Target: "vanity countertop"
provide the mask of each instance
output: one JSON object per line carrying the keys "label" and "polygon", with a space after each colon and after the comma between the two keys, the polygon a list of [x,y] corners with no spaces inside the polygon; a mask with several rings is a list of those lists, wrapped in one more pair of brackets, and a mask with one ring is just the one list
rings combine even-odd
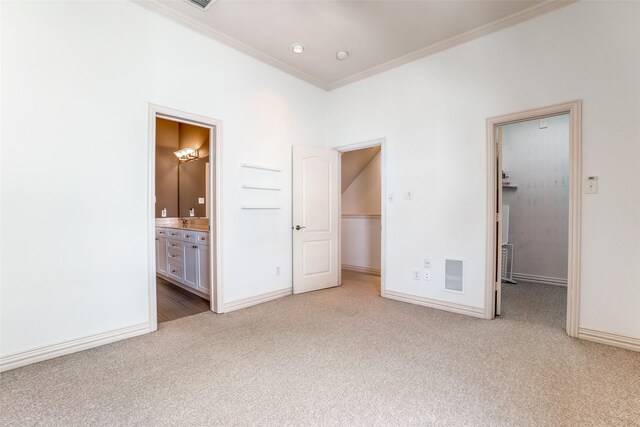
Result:
{"label": "vanity countertop", "polygon": [[180,230],[195,231],[208,232],[210,231],[208,227],[204,226],[192,226],[184,227],[166,226],[158,225],[155,227],[160,228],[175,229]]}

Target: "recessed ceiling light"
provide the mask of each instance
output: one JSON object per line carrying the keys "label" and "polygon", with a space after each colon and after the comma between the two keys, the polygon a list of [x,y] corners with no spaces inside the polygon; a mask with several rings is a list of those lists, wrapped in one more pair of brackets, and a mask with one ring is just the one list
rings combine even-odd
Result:
{"label": "recessed ceiling light", "polygon": [[295,43],[291,45],[291,47],[292,51],[296,54],[301,54],[304,50],[304,45],[300,43]]}
{"label": "recessed ceiling light", "polygon": [[339,60],[343,60],[347,58],[349,54],[347,51],[341,50],[336,53],[336,58]]}

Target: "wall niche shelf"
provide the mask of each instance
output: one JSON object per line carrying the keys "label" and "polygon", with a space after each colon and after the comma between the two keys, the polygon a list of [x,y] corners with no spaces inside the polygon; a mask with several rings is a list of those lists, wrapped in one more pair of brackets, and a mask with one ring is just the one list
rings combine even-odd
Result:
{"label": "wall niche shelf", "polygon": [[269,186],[254,184],[243,184],[241,187],[244,189],[266,190],[276,191],[280,191],[282,189],[279,187]]}
{"label": "wall niche shelf", "polygon": [[250,163],[242,162],[239,166],[246,168],[257,169],[276,172],[281,172],[281,169],[273,166]]}
{"label": "wall niche shelf", "polygon": [[241,209],[246,210],[274,210],[281,209],[280,206],[272,205],[241,205]]}

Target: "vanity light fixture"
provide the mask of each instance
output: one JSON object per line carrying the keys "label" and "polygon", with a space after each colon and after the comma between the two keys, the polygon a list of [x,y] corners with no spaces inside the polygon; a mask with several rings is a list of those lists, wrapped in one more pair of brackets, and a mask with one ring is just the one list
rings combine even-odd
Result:
{"label": "vanity light fixture", "polygon": [[193,160],[198,158],[198,150],[193,148],[184,148],[173,153],[177,156],[180,161],[186,161]]}
{"label": "vanity light fixture", "polygon": [[347,58],[349,54],[348,52],[344,50],[341,50],[336,53],[336,58],[339,60],[343,60]]}
{"label": "vanity light fixture", "polygon": [[305,48],[303,44],[299,43],[295,43],[291,45],[291,50],[292,48],[293,53],[297,54],[301,54],[304,50]]}

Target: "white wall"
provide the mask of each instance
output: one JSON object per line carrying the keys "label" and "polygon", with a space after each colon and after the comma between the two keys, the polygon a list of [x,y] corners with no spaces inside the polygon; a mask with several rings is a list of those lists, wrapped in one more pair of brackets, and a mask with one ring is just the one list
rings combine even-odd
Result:
{"label": "white wall", "polygon": [[509,181],[517,187],[503,187],[503,204],[509,206],[509,242],[514,245],[514,253],[513,271],[514,275],[523,275],[527,278],[566,284],[568,265],[568,221],[569,199],[569,114],[546,118],[547,127],[541,129],[539,119],[502,126],[503,152],[502,163],[504,171],[509,173]]}
{"label": "white wall", "polygon": [[381,219],[379,215],[350,215],[342,217],[341,222],[342,227],[341,232],[341,261],[343,268],[353,269],[366,272],[379,274],[381,266]]}
{"label": "white wall", "polygon": [[[640,213],[640,192],[632,185],[640,180],[640,120],[640,48],[640,2],[582,2],[345,87],[329,94],[328,147],[387,137],[387,192],[394,194],[394,202],[387,202],[386,287],[391,290],[479,307],[484,307],[487,213],[486,118],[574,100],[583,99],[583,175],[599,175],[600,194],[584,195],[582,209],[582,277],[580,326],[640,338]],[[465,294],[444,293],[444,257],[460,257],[467,260]],[[411,271],[421,267],[425,257],[432,258],[432,281],[413,281]],[[408,190],[414,191],[414,200],[404,200],[402,193]]]}
{"label": "white wall", "polygon": [[364,168],[342,194],[341,205],[342,210],[341,249],[342,265],[348,268],[357,267],[373,273],[379,273],[381,262],[381,220],[380,216],[381,210],[381,153],[378,153]]}
{"label": "white wall", "polygon": [[[321,145],[325,140],[326,93],[309,85],[124,0],[103,2],[2,2],[2,217],[1,356],[147,322],[148,310],[147,245],[147,192],[148,102],[155,103],[223,120],[223,216],[224,298],[227,302],[291,286],[291,219],[290,156],[292,144]],[[281,210],[269,211],[241,211],[240,161],[267,163],[282,166]],[[281,267],[282,276],[275,276],[276,265]]]}

